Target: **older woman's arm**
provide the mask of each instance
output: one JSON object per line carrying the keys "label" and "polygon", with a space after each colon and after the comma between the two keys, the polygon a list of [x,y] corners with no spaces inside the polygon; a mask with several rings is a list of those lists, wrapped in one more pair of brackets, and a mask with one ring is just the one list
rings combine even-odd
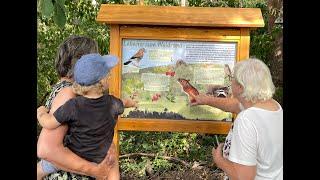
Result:
{"label": "older woman's arm", "polygon": [[224,111],[238,114],[240,111],[239,101],[235,98],[225,98],[210,96],[201,94],[197,96],[193,96],[195,100],[196,101],[190,104],[193,105],[207,105],[218,108]]}
{"label": "older woman's arm", "polygon": [[225,172],[231,180],[254,180],[254,179],[256,175],[256,166],[249,166],[236,163],[224,158],[222,155],[222,148],[223,144],[219,144],[219,145],[217,148],[212,150],[213,159],[217,166]]}
{"label": "older woman's arm", "polygon": [[[67,148],[63,146],[63,140],[68,128],[65,124],[57,128],[52,130],[42,129],[38,141],[37,153],[39,158],[45,159],[51,162],[56,165],[63,170],[74,172],[91,176],[101,176],[107,174],[107,169],[102,166],[99,166],[80,157],[75,154]],[[71,88],[65,88],[60,91],[53,101],[52,106],[50,113],[53,113],[56,109],[62,105],[67,101],[75,96]]]}
{"label": "older woman's arm", "polygon": [[231,180],[254,180],[256,175],[256,166],[249,166],[243,165],[236,163],[234,163],[224,158],[216,162],[217,166],[225,172]]}

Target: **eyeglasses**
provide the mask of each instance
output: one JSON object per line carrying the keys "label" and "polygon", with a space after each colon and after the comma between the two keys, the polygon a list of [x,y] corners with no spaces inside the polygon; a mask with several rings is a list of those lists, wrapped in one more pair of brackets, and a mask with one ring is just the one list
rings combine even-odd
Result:
{"label": "eyeglasses", "polygon": [[228,76],[231,81],[235,79],[236,78],[232,75],[228,75]]}

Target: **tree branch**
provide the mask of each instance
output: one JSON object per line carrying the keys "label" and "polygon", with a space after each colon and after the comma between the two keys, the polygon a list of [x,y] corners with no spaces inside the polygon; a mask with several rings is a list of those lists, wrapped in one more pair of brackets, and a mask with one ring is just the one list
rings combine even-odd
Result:
{"label": "tree branch", "polygon": [[142,153],[130,153],[128,154],[120,155],[119,158],[122,158],[136,156],[142,156],[153,157],[153,158],[157,157],[171,161],[179,162],[180,163],[184,165],[185,166],[190,168],[191,167],[190,164],[185,161],[182,160],[178,158],[166,156],[160,156],[156,154]]}

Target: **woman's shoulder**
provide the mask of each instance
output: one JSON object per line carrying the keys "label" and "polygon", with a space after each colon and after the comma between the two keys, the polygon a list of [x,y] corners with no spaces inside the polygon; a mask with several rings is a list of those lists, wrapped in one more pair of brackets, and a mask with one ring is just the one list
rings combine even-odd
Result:
{"label": "woman's shoulder", "polygon": [[259,112],[256,112],[256,110],[252,108],[247,108],[249,109],[246,109],[240,112],[237,116],[234,122],[234,124],[245,124],[250,123],[248,124],[254,123],[255,118],[253,117],[256,115],[253,115]]}
{"label": "woman's shoulder", "polygon": [[72,87],[68,86],[69,87],[65,87],[60,90],[58,94],[66,96],[71,96],[75,97],[76,96],[74,92],[73,91]]}
{"label": "woman's shoulder", "polygon": [[280,104],[275,100],[273,99],[269,99],[271,100],[268,100],[262,103],[257,104],[251,108],[248,109],[259,110],[260,110],[272,113],[273,112],[277,112],[282,110],[282,108]]}
{"label": "woman's shoulder", "polygon": [[[64,80],[65,81],[60,81],[53,86],[52,89],[51,93],[49,95],[45,104],[45,106],[49,109],[53,108],[52,107],[52,104],[54,100],[55,100],[57,95],[61,96],[62,95],[73,95],[71,94],[72,88],[71,90],[72,83]],[[61,93],[59,92],[64,91]]]}
{"label": "woman's shoulder", "polygon": [[57,94],[53,100],[52,103],[51,107],[50,112],[52,111],[53,112],[62,105],[66,103],[68,101],[72,99],[76,96],[71,87],[65,87],[61,89]]}

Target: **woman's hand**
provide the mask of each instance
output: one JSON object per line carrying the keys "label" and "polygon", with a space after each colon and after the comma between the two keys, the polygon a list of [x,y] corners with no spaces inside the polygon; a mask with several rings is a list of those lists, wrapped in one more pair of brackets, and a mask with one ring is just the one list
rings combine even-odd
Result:
{"label": "woman's hand", "polygon": [[225,143],[220,143],[216,149],[213,147],[212,152],[213,160],[218,167],[219,167],[219,165],[222,159],[223,160],[224,158],[222,152],[222,148],[224,144]]}
{"label": "woman's hand", "polygon": [[37,113],[37,119],[41,119],[39,118],[44,114],[48,113],[49,110],[44,106],[40,106],[39,108],[38,106]]}
{"label": "woman's hand", "polygon": [[104,160],[97,165],[97,171],[95,173],[95,177],[99,178],[100,179],[106,179],[109,174],[110,169],[116,164],[117,158],[117,154],[116,149],[114,143],[112,143]]}

